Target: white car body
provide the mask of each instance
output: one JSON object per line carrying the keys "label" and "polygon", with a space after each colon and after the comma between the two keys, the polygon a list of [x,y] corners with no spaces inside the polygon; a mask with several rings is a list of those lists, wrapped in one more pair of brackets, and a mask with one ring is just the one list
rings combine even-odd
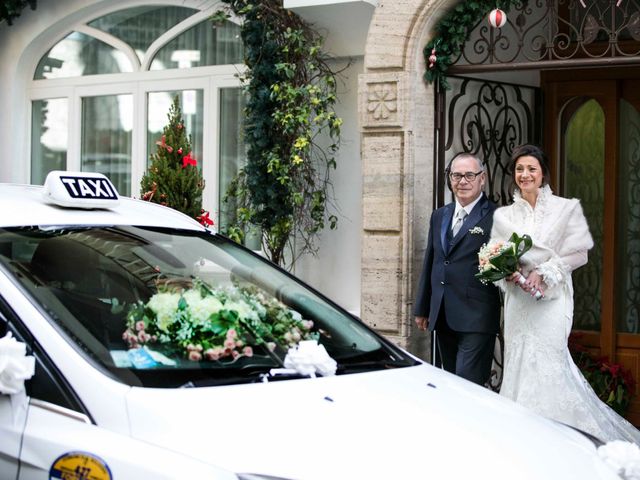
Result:
{"label": "white car body", "polygon": [[[63,332],[0,261],[0,322],[20,323],[32,338],[27,345],[38,344],[86,410],[81,412],[23,395],[0,395],[0,478],[5,479],[38,479],[61,478],[50,473],[57,459],[78,452],[107,466],[109,473],[94,478],[192,478],[231,479],[246,472],[257,476],[243,478],[324,479],[508,479],[583,480],[620,478],[597,455],[595,443],[579,432],[533,414],[506,399],[409,356],[414,365],[321,377],[187,388],[152,388],[129,385],[103,372]],[[166,227],[204,233],[207,229],[178,212],[146,202],[123,198],[110,209],[61,208],[46,202],[42,187],[0,185],[0,230],[31,226],[58,228],[62,226],[130,225]]]}

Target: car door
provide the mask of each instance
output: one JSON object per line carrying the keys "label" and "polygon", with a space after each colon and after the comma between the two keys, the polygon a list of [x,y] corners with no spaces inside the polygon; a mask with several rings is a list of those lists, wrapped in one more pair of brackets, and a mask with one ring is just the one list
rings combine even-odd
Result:
{"label": "car door", "polygon": [[29,403],[28,417],[24,433],[18,480],[86,479],[97,480],[128,479],[148,479],[207,478],[214,480],[237,480],[236,475],[162,448],[156,447],[145,441],[137,440],[125,435],[110,431],[92,423],[89,418],[74,411],[32,398]]}
{"label": "car door", "polygon": [[0,471],[3,479],[16,479],[18,470],[18,461],[19,457],[21,440],[25,424],[26,416],[26,397],[13,399],[13,402],[10,395],[0,395]]}
{"label": "car door", "polygon": [[25,383],[26,393],[12,396],[0,395],[0,479],[34,480],[81,479],[103,480],[137,478],[169,479],[182,478],[209,478],[213,480],[238,480],[235,474],[189,457],[155,446],[144,440],[134,439],[127,435],[109,430],[95,424],[88,408],[84,405],[64,376],[31,333],[24,322],[15,315],[8,302],[0,295],[0,333],[10,331],[15,338],[27,345],[27,354],[36,357],[35,375]]}

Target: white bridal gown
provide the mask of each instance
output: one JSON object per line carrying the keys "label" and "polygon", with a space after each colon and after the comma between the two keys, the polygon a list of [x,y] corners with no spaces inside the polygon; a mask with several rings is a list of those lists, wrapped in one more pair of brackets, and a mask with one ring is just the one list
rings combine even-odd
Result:
{"label": "white bridal gown", "polygon": [[570,271],[586,263],[586,252],[593,244],[579,202],[554,196],[548,187],[542,187],[534,209],[516,194],[512,205],[498,209],[495,214],[492,238],[508,239],[512,232],[531,235],[534,246],[521,260],[525,275],[535,267],[549,286],[544,299],[537,300],[511,282],[498,282],[505,293],[504,320],[505,351],[503,380],[500,394],[513,400],[544,416],[573,426],[593,435],[606,442],[617,439],[631,441],[640,445],[640,432],[599,399],[572,360],[567,343],[572,326],[573,310],[573,290]]}

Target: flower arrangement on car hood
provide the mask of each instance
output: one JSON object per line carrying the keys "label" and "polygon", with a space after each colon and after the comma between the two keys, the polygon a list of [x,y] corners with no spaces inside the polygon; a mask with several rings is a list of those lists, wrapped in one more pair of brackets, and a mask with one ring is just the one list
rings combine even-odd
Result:
{"label": "flower arrangement on car hood", "polygon": [[127,328],[122,336],[131,349],[156,343],[161,345],[163,350],[185,357],[192,361],[209,360],[234,360],[241,356],[252,357],[256,346],[273,351],[277,345],[286,349],[296,345],[302,340],[317,338],[317,334],[312,333],[313,321],[303,320],[299,313],[290,309],[273,297],[269,297],[256,288],[229,286],[212,288],[200,280],[195,280],[192,287],[187,289],[166,288],[153,295],[147,303],[140,302],[132,306],[127,316]]}

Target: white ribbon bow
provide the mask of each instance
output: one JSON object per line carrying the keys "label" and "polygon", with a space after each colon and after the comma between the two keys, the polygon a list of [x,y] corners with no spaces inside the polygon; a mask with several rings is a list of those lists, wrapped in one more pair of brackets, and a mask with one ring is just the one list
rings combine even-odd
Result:
{"label": "white ribbon bow", "polygon": [[314,340],[300,341],[298,345],[289,349],[284,361],[284,367],[296,370],[298,373],[315,377],[317,373],[323,376],[330,376],[335,374],[337,367],[337,363],[328,354],[324,346],[319,344]]}
{"label": "white ribbon bow", "polygon": [[24,391],[24,382],[32,377],[35,372],[35,358],[32,356],[26,356],[26,345],[12,337],[11,332],[9,332],[2,338],[0,338],[0,394],[17,394]]}

